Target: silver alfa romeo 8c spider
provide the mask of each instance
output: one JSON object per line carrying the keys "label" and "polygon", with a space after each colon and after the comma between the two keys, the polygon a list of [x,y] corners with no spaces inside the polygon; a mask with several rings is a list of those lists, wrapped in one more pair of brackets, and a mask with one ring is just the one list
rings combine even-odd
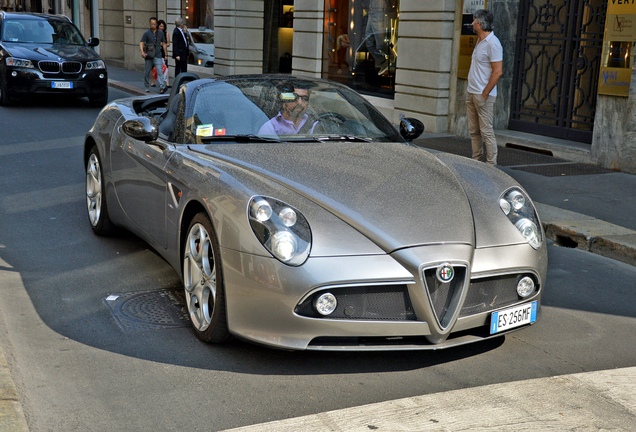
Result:
{"label": "silver alfa romeo 8c spider", "polygon": [[405,117],[396,128],[360,95],[346,87],[329,81],[288,76],[255,75],[205,79],[186,73],[177,76],[170,94],[115,100],[103,109],[85,138],[86,198],[89,223],[96,234],[107,235],[116,227],[126,228],[156,249],[182,278],[192,330],[203,342],[222,343],[232,336],[273,347],[296,350],[390,350],[446,348],[492,338],[532,325],[538,318],[547,270],[546,238],[531,198],[515,180],[493,167],[463,157],[421,149],[410,143],[425,129],[420,121]]}

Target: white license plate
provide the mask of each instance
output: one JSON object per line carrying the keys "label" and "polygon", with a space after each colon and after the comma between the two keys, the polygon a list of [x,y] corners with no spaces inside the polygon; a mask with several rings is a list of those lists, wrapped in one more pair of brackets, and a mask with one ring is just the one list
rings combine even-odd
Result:
{"label": "white license plate", "polygon": [[537,318],[538,301],[533,302],[520,305],[512,308],[491,313],[491,319],[490,334],[494,334],[517,327],[535,322]]}
{"label": "white license plate", "polygon": [[68,89],[72,89],[73,87],[73,83],[71,82],[52,82],[52,88]]}

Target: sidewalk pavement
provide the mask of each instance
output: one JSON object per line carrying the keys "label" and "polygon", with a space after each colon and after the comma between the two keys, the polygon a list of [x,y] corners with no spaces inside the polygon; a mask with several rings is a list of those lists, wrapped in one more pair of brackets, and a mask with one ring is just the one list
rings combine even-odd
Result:
{"label": "sidewalk pavement", "polygon": [[[391,401],[240,428],[231,431],[337,431],[394,431],[519,430],[636,431],[636,368],[617,369],[484,386]],[[636,203],[631,199],[636,189],[636,176],[591,167],[561,159],[500,147],[499,168],[516,179],[533,198],[547,236],[561,246],[576,247],[636,266]],[[28,432],[28,428],[7,363],[0,348],[0,430],[8,432]],[[426,134],[414,143],[435,151],[446,151],[467,156],[470,148],[469,140],[445,134]],[[109,65],[109,85],[133,95],[145,95],[143,73]],[[204,68],[191,68],[201,76],[210,77],[213,72]],[[150,94],[158,93],[158,88],[153,88]]]}

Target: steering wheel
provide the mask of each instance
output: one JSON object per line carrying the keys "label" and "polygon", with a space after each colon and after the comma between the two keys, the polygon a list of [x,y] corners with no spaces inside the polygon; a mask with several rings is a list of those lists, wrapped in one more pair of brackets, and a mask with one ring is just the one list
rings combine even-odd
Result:
{"label": "steering wheel", "polygon": [[345,123],[347,121],[345,117],[335,112],[325,112],[327,113],[323,113],[318,116],[318,120],[319,122],[324,120],[330,122],[338,124],[336,125],[341,125]]}

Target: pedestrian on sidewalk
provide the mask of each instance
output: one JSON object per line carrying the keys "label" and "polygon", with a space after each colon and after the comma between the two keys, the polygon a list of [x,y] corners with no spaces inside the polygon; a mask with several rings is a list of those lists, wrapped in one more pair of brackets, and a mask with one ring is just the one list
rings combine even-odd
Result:
{"label": "pedestrian on sidewalk", "polygon": [[175,60],[175,77],[183,72],[187,72],[187,61],[189,50],[189,44],[187,28],[184,25],[183,18],[179,17],[175,19],[175,25],[176,27],[173,32],[172,43],[173,41],[173,53],[172,55]]}
{"label": "pedestrian on sidewalk", "polygon": [[[164,36],[166,40],[166,50],[162,46],[161,52],[161,56],[165,64],[168,68],[168,56],[167,49],[170,45],[170,37],[167,31],[167,23],[163,20],[158,20],[158,29],[163,32]],[[169,83],[169,71],[166,76],[166,87],[169,88],[171,87]]]}
{"label": "pedestrian on sidewalk", "polygon": [[493,25],[494,17],[491,11],[482,9],[474,12],[472,25],[478,39],[472,55],[471,64],[468,76],[467,99],[466,98],[468,124],[472,145],[472,158],[481,161],[483,156],[483,149],[485,145],[487,164],[497,165],[497,144],[493,127],[493,114],[497,91],[497,83],[502,75],[503,49],[499,40],[495,35]]}
{"label": "pedestrian on sidewalk", "polygon": [[[144,32],[139,45],[142,57],[145,59],[145,68],[144,79],[145,91],[149,93],[150,75],[154,66],[158,72],[162,70],[163,60],[161,56],[161,49],[167,51],[165,38],[163,33],[157,29],[157,17],[151,17],[149,21],[149,29]],[[163,74],[157,73],[157,79],[160,89],[159,93],[165,93],[166,89]]]}

